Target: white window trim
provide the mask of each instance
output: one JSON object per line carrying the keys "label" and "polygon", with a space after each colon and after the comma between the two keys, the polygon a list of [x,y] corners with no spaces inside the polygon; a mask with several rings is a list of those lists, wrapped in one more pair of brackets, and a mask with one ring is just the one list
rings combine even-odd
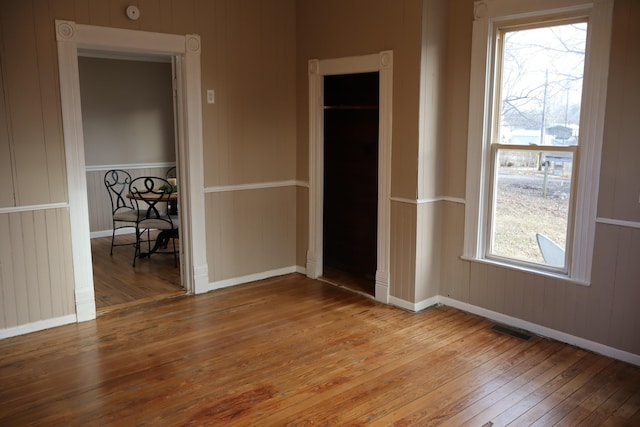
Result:
{"label": "white window trim", "polygon": [[[582,101],[580,139],[580,165],[576,178],[577,184],[570,259],[566,275],[530,268],[522,269],[558,278],[569,279],[574,282],[586,285],[590,284],[597,211],[597,205],[608,74],[613,0],[524,0],[520,1],[498,0],[475,1],[472,46],[469,110],[465,219],[463,258],[500,265],[504,264],[487,259],[485,251],[485,227],[487,215],[487,194],[489,190],[490,157],[491,99],[492,90],[491,74],[494,61],[494,28],[502,22],[526,18],[533,19],[563,15],[582,16],[588,17],[589,24]],[[507,264],[514,269],[519,267],[515,265]]]}

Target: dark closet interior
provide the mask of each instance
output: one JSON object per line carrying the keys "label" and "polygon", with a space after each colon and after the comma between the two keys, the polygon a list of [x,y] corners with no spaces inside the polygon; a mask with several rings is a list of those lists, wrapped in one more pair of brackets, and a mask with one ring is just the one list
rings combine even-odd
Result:
{"label": "dark closet interior", "polygon": [[336,283],[374,295],[377,252],[378,131],[379,123],[379,73],[370,73],[324,76],[324,147],[323,276]]}

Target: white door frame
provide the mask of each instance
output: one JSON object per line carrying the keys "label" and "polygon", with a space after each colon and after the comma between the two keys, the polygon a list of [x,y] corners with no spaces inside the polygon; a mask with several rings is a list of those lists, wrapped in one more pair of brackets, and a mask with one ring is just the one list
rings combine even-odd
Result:
{"label": "white door frame", "polygon": [[208,280],[208,271],[205,240],[202,120],[200,65],[200,38],[196,35],[182,36],[77,24],[71,21],[55,20],[58,55],[63,132],[65,149],[70,217],[76,312],[78,322],[96,318],[88,209],[78,63],[78,49],[110,55],[121,54],[128,55],[132,58],[148,56],[176,58],[177,111],[178,118],[177,163],[180,175],[181,235],[181,257],[183,285],[189,294],[205,290]]}
{"label": "white door frame", "polygon": [[323,274],[323,243],[324,151],[323,76],[332,75],[379,72],[379,126],[378,199],[377,250],[377,261],[375,291],[375,299],[385,303],[389,303],[390,271],[390,198],[391,164],[392,120],[393,51],[384,51],[376,54],[323,60],[311,59],[308,64],[309,82],[309,138],[310,142],[309,153],[310,157],[309,174],[309,243],[306,270],[308,277],[317,278]]}

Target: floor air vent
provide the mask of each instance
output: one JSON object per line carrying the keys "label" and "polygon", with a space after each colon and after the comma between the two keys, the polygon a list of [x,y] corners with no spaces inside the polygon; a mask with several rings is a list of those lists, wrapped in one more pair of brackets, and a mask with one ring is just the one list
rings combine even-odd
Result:
{"label": "floor air vent", "polygon": [[525,341],[531,340],[532,335],[528,334],[527,332],[501,325],[495,325],[490,328],[494,331],[506,335]]}

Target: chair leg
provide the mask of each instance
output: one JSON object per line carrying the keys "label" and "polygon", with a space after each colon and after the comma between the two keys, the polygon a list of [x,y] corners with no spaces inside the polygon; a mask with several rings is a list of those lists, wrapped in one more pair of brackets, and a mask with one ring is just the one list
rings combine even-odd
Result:
{"label": "chair leg", "polygon": [[174,259],[175,267],[178,267],[178,260],[176,248],[175,241],[175,234],[172,238],[173,247]]}
{"label": "chair leg", "polygon": [[112,256],[115,239],[115,222],[113,222],[112,227],[112,239],[110,251],[110,256]]}
{"label": "chair leg", "polygon": [[133,261],[133,267],[137,266],[136,265],[136,260],[139,255],[140,251],[140,247],[141,235],[140,231],[138,227],[136,227],[136,240],[134,256]]}

